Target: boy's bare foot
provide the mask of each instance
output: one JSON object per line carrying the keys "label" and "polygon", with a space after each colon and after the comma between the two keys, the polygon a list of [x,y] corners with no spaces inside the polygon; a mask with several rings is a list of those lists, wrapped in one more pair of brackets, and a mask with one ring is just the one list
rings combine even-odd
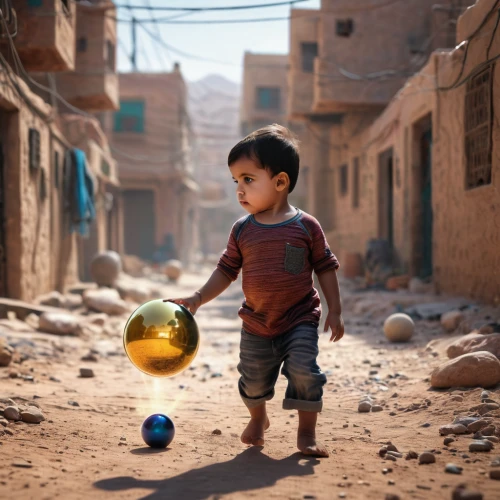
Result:
{"label": "boy's bare foot", "polygon": [[299,450],[305,455],[317,457],[329,457],[329,453],[326,447],[320,442],[316,440],[315,436],[307,433],[300,433],[299,431],[297,438],[297,445]]}
{"label": "boy's bare foot", "polygon": [[316,440],[316,436],[315,432],[318,414],[315,412],[302,411],[298,410],[299,424],[297,436],[297,445],[299,450],[305,455],[317,457],[329,457],[329,453],[327,449],[323,444]]}
{"label": "boy's bare foot", "polygon": [[241,436],[242,443],[255,446],[264,446],[264,431],[268,429],[270,425],[267,415],[264,415],[264,418],[256,418],[252,417],[250,421]]}

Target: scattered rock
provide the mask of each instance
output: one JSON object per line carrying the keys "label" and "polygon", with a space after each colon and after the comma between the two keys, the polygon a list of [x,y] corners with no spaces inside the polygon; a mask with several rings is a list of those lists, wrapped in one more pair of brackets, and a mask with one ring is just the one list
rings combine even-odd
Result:
{"label": "scattered rock", "polygon": [[414,332],[414,323],[410,316],[403,313],[397,313],[388,317],[384,322],[383,329],[386,338],[392,342],[406,342],[411,339]]}
{"label": "scattered rock", "polygon": [[458,466],[452,463],[450,463],[446,465],[445,470],[446,473],[455,474],[461,474],[463,470],[463,467]]}
{"label": "scattered rock", "polygon": [[71,313],[61,312],[45,312],[40,316],[39,325],[39,330],[43,332],[59,335],[78,335],[79,325],[79,319]]}
{"label": "scattered rock", "polygon": [[83,300],[85,305],[90,309],[105,313],[109,315],[120,315],[129,311],[127,304],[122,300],[119,294],[116,290],[108,288],[102,288],[98,289],[92,289],[86,290],[83,294]]}
{"label": "scattered rock", "polygon": [[383,407],[380,405],[373,405],[371,411],[374,412],[379,412],[383,411]]}
{"label": "scattered rock", "polygon": [[403,454],[398,452],[392,451],[387,451],[386,458],[389,454],[390,455],[396,458],[402,458],[403,456]]}
{"label": "scattered rock", "polygon": [[419,455],[419,464],[431,464],[436,462],[435,456],[433,453],[429,452],[424,452]]}
{"label": "scattered rock", "polygon": [[385,500],[400,500],[400,496],[396,494],[389,493],[385,495]]}
{"label": "scattered rock", "polygon": [[418,453],[414,451],[410,450],[406,455],[405,459],[407,460],[411,460],[418,459],[419,457]]}
{"label": "scattered rock", "polygon": [[88,368],[80,368],[80,377],[83,378],[90,378],[94,377],[94,373],[92,369]]}
{"label": "scattered rock", "polygon": [[41,422],[45,420],[45,417],[41,411],[36,407],[31,406],[26,409],[27,410],[21,412],[21,418],[23,422],[36,424]]}
{"label": "scattered rock", "polygon": [[450,437],[446,437],[448,438],[445,438],[443,443],[444,443],[445,446],[447,446],[453,442],[455,441],[455,439]]}
{"label": "scattered rock", "polygon": [[500,333],[500,323],[498,322],[493,322],[481,326],[478,330],[479,333],[483,335],[489,335],[495,333]]}
{"label": "scattered rock", "polygon": [[490,470],[489,475],[490,479],[499,480],[500,480],[500,469],[492,469],[494,470]]}
{"label": "scattered rock", "polygon": [[481,351],[489,352],[498,358],[500,358],[500,334],[494,334],[486,336],[473,332],[464,336],[448,346],[447,351],[448,358],[455,358],[464,354]]}
{"label": "scattered rock", "polygon": [[452,500],[483,500],[483,496],[481,492],[470,491],[466,489],[466,485],[461,484],[456,487],[453,491],[452,496]]}
{"label": "scattered rock", "polygon": [[479,413],[480,415],[484,415],[490,412],[491,411],[496,410],[500,408],[500,405],[496,403],[482,403],[480,404],[475,406],[469,409],[472,411]]}
{"label": "scattered rock", "polygon": [[476,420],[476,421],[471,423],[467,426],[467,430],[472,433],[474,433],[489,425],[489,422],[485,420],[481,419],[480,420]]}
{"label": "scattered rock", "polygon": [[463,387],[490,387],[495,385],[500,382],[500,361],[492,354],[485,351],[474,352],[476,353],[465,354],[450,360],[435,369],[431,375],[431,386],[438,388]]}
{"label": "scattered rock", "polygon": [[370,402],[366,401],[361,401],[363,402],[359,403],[358,410],[358,412],[362,413],[369,412],[372,408],[372,406]]}
{"label": "scattered rock", "polygon": [[490,425],[486,427],[484,427],[481,431],[482,435],[485,436],[494,436],[496,432],[496,428],[494,425]]}
{"label": "scattered rock", "polygon": [[487,440],[475,440],[470,443],[469,447],[469,451],[472,452],[488,452],[492,450],[494,446],[493,443]]}
{"label": "scattered rock", "polygon": [[468,432],[467,429],[468,428],[461,424],[446,424],[448,425],[440,426],[439,431],[440,435],[444,436],[452,434],[456,435],[465,434]]}
{"label": "scattered rock", "polygon": [[384,457],[387,453],[388,449],[387,451],[387,446],[384,446],[380,448],[378,453],[380,457]]}
{"label": "scattered rock", "polygon": [[445,331],[450,332],[455,331],[460,324],[464,319],[464,314],[460,311],[450,311],[443,314],[440,319],[441,326],[443,327]]}
{"label": "scattered rock", "polygon": [[9,406],[4,409],[3,414],[4,418],[8,420],[14,421],[18,421],[22,419],[21,418],[19,410],[16,406]]}
{"label": "scattered rock", "polygon": [[220,435],[222,434],[221,430],[217,429],[216,429],[212,431],[212,434],[215,435]]}
{"label": "scattered rock", "polygon": [[31,463],[21,458],[16,458],[11,464],[12,466],[22,468],[32,468],[33,466]]}

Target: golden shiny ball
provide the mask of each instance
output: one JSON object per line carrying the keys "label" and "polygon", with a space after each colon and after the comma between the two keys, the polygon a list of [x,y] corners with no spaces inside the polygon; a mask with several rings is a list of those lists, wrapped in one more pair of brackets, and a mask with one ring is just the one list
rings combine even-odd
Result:
{"label": "golden shiny ball", "polygon": [[172,302],[165,302],[161,299],[157,299],[146,302],[134,311],[127,322],[124,331],[124,348],[133,365],[146,374],[159,377],[171,377],[185,370],[191,363],[196,355],[199,345],[199,331],[193,315],[185,308]]}

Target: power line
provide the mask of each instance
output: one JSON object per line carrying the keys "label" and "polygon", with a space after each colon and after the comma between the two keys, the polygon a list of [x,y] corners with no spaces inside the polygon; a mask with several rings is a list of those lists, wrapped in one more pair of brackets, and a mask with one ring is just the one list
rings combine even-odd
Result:
{"label": "power line", "polygon": [[291,5],[304,2],[310,0],[289,0],[284,2],[277,2],[264,4],[244,5],[240,6],[208,7],[171,7],[143,5],[124,5],[116,4],[116,7],[121,8],[128,8],[141,10],[164,11],[187,11],[192,12],[215,11],[247,10],[251,9]]}
{"label": "power line", "polygon": [[179,55],[190,59],[219,64],[238,67],[241,67],[241,64],[237,64],[213,59],[206,58],[185,52],[178,49],[168,44],[162,39],[156,36],[148,29],[141,23],[139,23],[142,29],[148,33],[151,38],[156,41],[166,49]]}

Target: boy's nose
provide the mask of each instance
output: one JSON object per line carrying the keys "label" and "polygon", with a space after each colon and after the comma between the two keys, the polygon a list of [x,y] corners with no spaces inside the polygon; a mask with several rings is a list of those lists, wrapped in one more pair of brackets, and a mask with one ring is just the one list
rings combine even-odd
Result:
{"label": "boy's nose", "polygon": [[244,193],[244,191],[242,187],[238,185],[236,189],[237,194],[239,195],[243,195]]}

